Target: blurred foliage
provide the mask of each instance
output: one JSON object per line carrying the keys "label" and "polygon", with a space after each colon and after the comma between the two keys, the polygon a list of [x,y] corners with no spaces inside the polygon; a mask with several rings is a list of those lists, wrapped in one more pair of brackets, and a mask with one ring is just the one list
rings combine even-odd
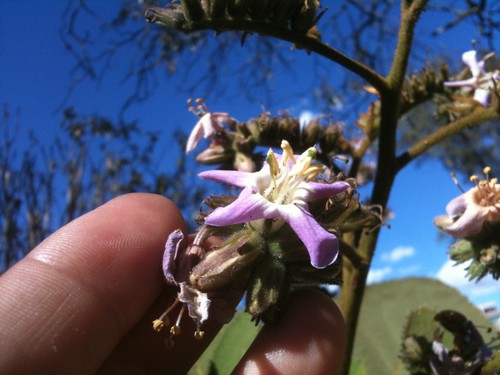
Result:
{"label": "blurred foliage", "polygon": [[[195,177],[187,167],[184,152],[177,152],[178,158],[164,167],[154,157],[159,146],[159,134],[142,131],[135,122],[116,124],[101,116],[81,116],[71,108],[65,109],[60,126],[60,130],[55,139],[48,141],[39,139],[40,135],[29,134],[29,143],[18,142],[20,129],[19,119],[11,114],[6,105],[3,112],[0,142],[0,206],[2,210],[0,217],[0,272],[4,271],[21,258],[47,236],[62,225],[118,195],[133,192],[143,192],[156,193],[169,196],[189,218],[199,207],[204,195],[203,185],[190,183]],[[171,141],[181,149],[186,140],[182,133],[176,133]]]}
{"label": "blurred foliage", "polygon": [[[489,341],[493,335],[489,330],[493,328],[492,323],[485,318],[467,299],[456,290],[436,280],[421,278],[408,278],[410,279],[395,280],[371,285],[367,287],[359,321],[359,327],[357,334],[353,360],[363,363],[367,370],[367,374],[408,374],[398,356],[403,338],[403,329],[408,323],[408,317],[412,311],[424,307],[436,311],[449,309],[451,307],[469,318],[477,326],[485,341]],[[384,310],[378,308],[383,300]]]}

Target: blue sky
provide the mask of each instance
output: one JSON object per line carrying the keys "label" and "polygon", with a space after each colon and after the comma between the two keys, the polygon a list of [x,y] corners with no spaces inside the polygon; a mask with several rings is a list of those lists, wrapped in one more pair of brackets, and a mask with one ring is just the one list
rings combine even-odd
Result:
{"label": "blue sky", "polygon": [[[64,48],[58,35],[60,18],[67,4],[54,0],[38,1],[1,0],[0,5],[0,103],[9,105],[12,110],[20,109],[20,119],[25,131],[29,129],[34,130],[41,140],[49,140],[53,136],[61,117],[60,106],[64,99],[70,79],[69,72],[75,61]],[[446,253],[450,241],[446,239],[438,240],[438,234],[432,223],[434,217],[443,213],[447,202],[460,193],[450,177],[450,171],[445,170],[438,162],[427,162],[418,167],[411,165],[398,176],[391,198],[390,205],[395,217],[389,222],[390,228],[383,228],[378,249],[370,275],[370,282],[409,276],[440,277],[447,280],[470,298],[476,305],[494,300],[500,307],[499,284],[489,279],[477,284],[467,282],[461,275],[465,272],[459,268],[449,266]],[[179,92],[180,78],[178,77],[163,83],[149,100],[127,111],[126,116],[128,120],[140,118],[142,124],[149,129],[161,129],[164,135],[161,142],[167,150],[169,132],[179,126],[189,129],[195,122],[195,117],[187,111],[186,98],[203,94],[197,92],[189,93]],[[112,64],[112,72],[98,85],[93,82],[85,82],[78,87],[65,104],[74,105],[79,113],[88,114],[98,113],[113,118],[132,89],[133,82],[120,83],[121,73],[127,66],[124,61],[114,60]],[[304,110],[316,111],[310,105],[311,101],[294,95],[305,82],[302,74],[277,74],[275,87],[283,89],[279,105],[266,108],[276,113],[279,108],[289,108],[297,116]],[[259,101],[249,102],[246,97],[233,96],[225,98],[208,98],[208,104],[213,111],[228,111],[238,119],[245,120],[260,113],[261,109]],[[450,47],[450,55],[456,55],[459,60],[462,51],[470,47],[468,39],[462,36],[461,42]],[[113,6],[118,6],[117,2],[97,2],[103,17],[113,13]],[[160,168],[168,168],[170,155],[166,152],[159,160]],[[298,60],[309,57],[300,50],[292,57]],[[479,173],[483,166],[478,166]]]}

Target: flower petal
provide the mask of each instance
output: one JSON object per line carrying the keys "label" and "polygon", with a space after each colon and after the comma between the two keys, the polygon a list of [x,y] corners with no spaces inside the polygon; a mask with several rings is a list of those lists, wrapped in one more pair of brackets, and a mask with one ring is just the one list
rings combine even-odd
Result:
{"label": "flower petal", "polygon": [[216,209],[204,219],[206,224],[216,226],[222,226],[243,223],[264,218],[280,218],[280,214],[277,205],[268,201],[259,194],[252,194],[251,187],[247,187],[242,191],[237,199],[232,203],[225,207],[220,207]]}
{"label": "flower petal", "polygon": [[186,304],[188,309],[189,316],[196,322],[198,326],[202,324],[207,319],[209,314],[210,300],[206,293],[201,292],[197,290],[188,284],[183,281],[180,285],[180,291],[178,294],[179,301]]}
{"label": "flower petal", "polygon": [[199,173],[198,176],[203,179],[219,182],[238,187],[242,188],[246,186],[249,177],[252,173],[230,170],[210,170]]}
{"label": "flower petal", "polygon": [[163,257],[162,265],[165,281],[169,284],[178,285],[175,276],[176,266],[175,261],[179,252],[181,244],[184,238],[184,234],[180,229],[176,229],[169,235],[166,243],[165,250]]}
{"label": "flower petal", "polygon": [[207,113],[196,123],[191,132],[188,138],[186,145],[186,153],[188,153],[194,150],[198,144],[200,139],[202,138],[204,133],[204,129],[202,120],[211,114]]}
{"label": "flower petal", "polygon": [[304,183],[308,190],[309,190],[309,194],[306,201],[311,201],[326,198],[340,193],[348,189],[350,186],[348,183],[341,181],[335,182],[330,184],[324,183],[312,182]]}
{"label": "flower petal", "polygon": [[487,107],[489,103],[490,91],[490,90],[479,88],[477,88],[474,92],[474,94],[473,99],[479,102],[484,106],[482,107]]}
{"label": "flower petal", "polygon": [[465,211],[467,207],[467,201],[465,197],[465,194],[461,194],[461,195],[453,199],[447,204],[446,209],[446,214],[452,219],[454,219],[462,215]]}
{"label": "flower petal", "polygon": [[445,232],[455,237],[466,237],[471,236],[480,232],[484,223],[489,211],[488,209],[475,204],[469,204],[467,208],[463,214],[454,222],[450,225],[443,228]]}
{"label": "flower petal", "polygon": [[455,81],[450,81],[444,82],[444,86],[449,87],[463,87],[461,86],[468,87],[474,87],[477,85],[477,81],[476,78],[470,78],[470,79]]}
{"label": "flower petal", "polygon": [[311,263],[315,268],[322,269],[334,263],[338,256],[338,248],[339,246],[337,237],[324,229],[319,224],[311,214],[294,205],[280,206],[280,213],[284,220],[288,222],[297,235],[305,245],[309,253],[311,259]]}
{"label": "flower petal", "polygon": [[485,62],[478,62],[477,59],[477,51],[473,50],[463,53],[462,58],[463,62],[469,67],[474,78],[478,77],[483,71],[484,63]]}

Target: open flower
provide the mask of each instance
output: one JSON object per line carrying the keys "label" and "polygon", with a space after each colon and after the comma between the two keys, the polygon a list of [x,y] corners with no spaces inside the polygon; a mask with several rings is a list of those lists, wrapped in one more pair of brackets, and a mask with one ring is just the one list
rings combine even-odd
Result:
{"label": "open flower", "polygon": [[338,240],[336,236],[323,228],[310,213],[308,203],[315,200],[329,197],[344,191],[351,186],[346,182],[324,183],[311,181],[324,171],[324,167],[311,163],[317,150],[313,147],[308,149],[301,155],[296,157],[288,142],[282,141],[283,155],[275,155],[271,149],[268,153],[267,160],[264,166],[260,171],[252,173],[236,171],[226,171],[216,170],[203,172],[198,175],[202,178],[217,181],[243,188],[242,192],[234,202],[225,207],[218,208],[205,218],[205,224],[215,226],[223,226],[248,222],[256,227],[262,226],[262,219],[274,219],[273,223],[267,230],[273,232],[279,229],[285,222],[289,224],[306,247],[313,266],[320,269],[334,263],[338,255]]}
{"label": "open flower", "polygon": [[447,233],[455,237],[468,237],[480,233],[485,223],[499,221],[500,219],[500,185],[496,178],[490,179],[488,175],[492,169],[487,166],[484,170],[487,179],[478,182],[478,176],[472,176],[471,181],[475,182],[476,186],[449,202],[446,208],[447,215],[437,217],[434,224]]}
{"label": "open flower", "polygon": [[494,85],[494,81],[499,79],[500,75],[498,72],[490,73],[485,72],[484,67],[484,59],[480,61],[477,61],[477,53],[474,49],[470,51],[466,52],[462,55],[462,60],[470,69],[472,76],[471,78],[464,80],[443,82],[446,87],[465,87],[474,90],[473,98],[484,106],[486,107],[489,102],[490,92]]}

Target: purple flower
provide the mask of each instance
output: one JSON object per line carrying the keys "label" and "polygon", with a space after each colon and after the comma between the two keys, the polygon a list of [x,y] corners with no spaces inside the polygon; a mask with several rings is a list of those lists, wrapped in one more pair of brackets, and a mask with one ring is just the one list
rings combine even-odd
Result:
{"label": "purple flower", "polygon": [[177,318],[170,327],[170,337],[166,339],[167,346],[172,347],[174,343],[173,337],[181,333],[180,322],[187,308],[188,315],[194,320],[196,325],[195,338],[199,339],[203,338],[204,333],[200,330],[201,326],[209,317],[217,319],[222,324],[228,323],[232,318],[235,312],[235,306],[241,298],[241,293],[236,290],[212,290],[208,292],[202,292],[189,281],[195,267],[205,262],[207,253],[201,246],[209,234],[204,225],[196,235],[191,245],[187,245],[183,232],[179,229],[172,232],[169,236],[166,243],[162,266],[166,284],[175,286],[179,288],[176,299],[163,313],[160,317],[153,322],[153,329],[159,332],[167,325],[171,323],[168,315],[179,305],[181,305],[180,311]]}
{"label": "purple flower", "polygon": [[231,119],[228,113],[215,113],[207,112],[201,117],[192,130],[188,138],[186,146],[186,154],[194,150],[202,137],[208,139],[214,139],[217,133],[223,130],[223,122]]}
{"label": "purple flower", "polygon": [[[492,222],[500,220],[500,185],[496,179],[488,179],[477,182],[478,176],[472,176],[471,181],[476,182],[476,186],[465,192],[448,203],[446,210],[446,215],[437,217],[434,224],[447,233],[453,236],[462,238],[472,236],[480,233],[483,227],[486,222]],[[487,166],[484,171],[487,176],[491,169]]]}
{"label": "purple flower", "polygon": [[490,90],[494,87],[493,81],[498,80],[500,76],[499,72],[489,73],[485,72],[484,67],[484,59],[480,61],[477,61],[477,53],[474,49],[470,51],[466,52],[462,55],[462,60],[470,69],[472,76],[471,78],[465,80],[444,82],[445,87],[465,87],[474,90],[473,98],[485,107],[489,104]]}
{"label": "purple flower", "polygon": [[338,240],[336,236],[323,228],[310,213],[308,203],[317,199],[326,198],[344,191],[351,186],[346,182],[322,183],[310,181],[324,171],[324,167],[311,163],[317,149],[312,147],[299,156],[295,156],[288,142],[282,141],[283,155],[275,155],[270,149],[265,165],[260,171],[252,173],[247,172],[214,170],[200,173],[201,178],[212,180],[243,188],[242,192],[234,202],[225,207],[218,208],[205,218],[205,224],[215,226],[223,226],[248,222],[255,227],[261,226],[264,219],[275,219],[270,229],[271,233],[279,229],[285,222],[289,224],[308,250],[312,265],[317,268],[324,268],[336,261],[338,254]]}

